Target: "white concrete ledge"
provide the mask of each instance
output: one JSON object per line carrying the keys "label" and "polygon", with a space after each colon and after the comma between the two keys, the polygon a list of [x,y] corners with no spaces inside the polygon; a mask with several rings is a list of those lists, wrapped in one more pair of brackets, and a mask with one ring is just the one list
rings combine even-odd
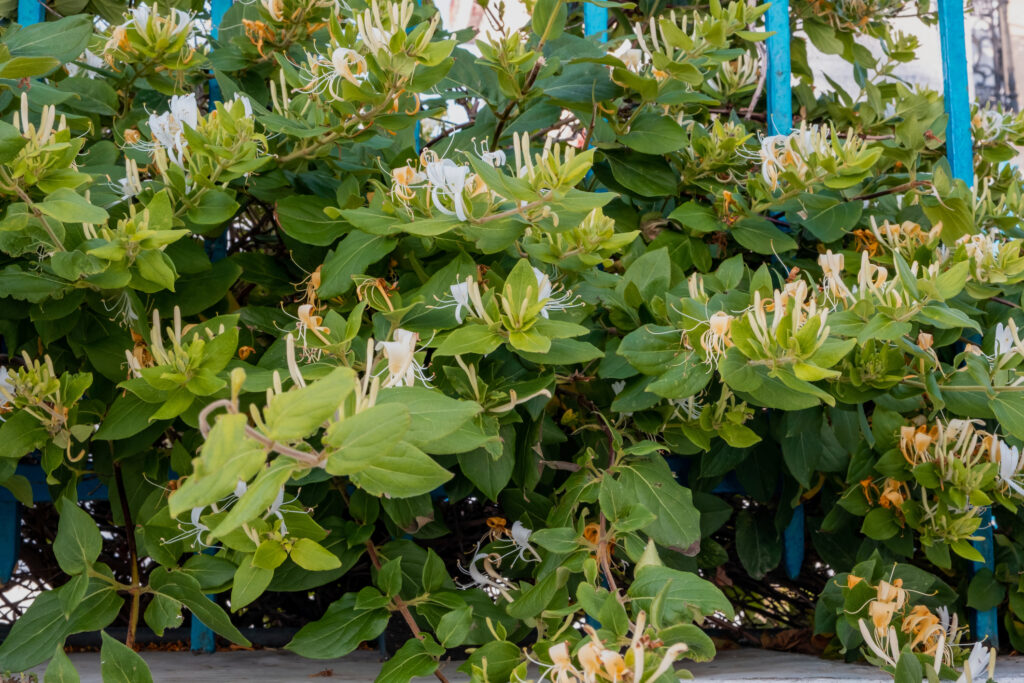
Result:
{"label": "white concrete ledge", "polygon": [[[372,683],[382,666],[375,652],[358,652],[338,660],[314,661],[303,659],[281,650],[220,652],[212,655],[195,655],[185,652],[160,652],[148,651],[141,653],[151,667],[155,683],[312,683],[316,681],[341,681]],[[713,662],[686,666],[699,681],[708,681],[740,683],[767,682],[831,683],[837,681],[857,681],[861,683],[889,683],[892,679],[870,666],[829,661],[811,656],[754,649],[724,650]],[[82,683],[101,683],[99,653],[74,653],[71,658],[81,676]],[[997,666],[996,679],[999,683],[1024,683],[1024,657],[1001,657]],[[469,678],[456,672],[459,662],[449,662],[443,668],[451,683],[466,683]],[[33,670],[42,680],[43,666]]]}

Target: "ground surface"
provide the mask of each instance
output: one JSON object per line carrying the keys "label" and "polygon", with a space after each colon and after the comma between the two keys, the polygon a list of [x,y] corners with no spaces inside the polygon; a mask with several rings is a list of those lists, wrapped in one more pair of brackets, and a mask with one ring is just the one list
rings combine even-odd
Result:
{"label": "ground surface", "polygon": [[[248,652],[226,652],[197,656],[181,652],[144,652],[143,656],[151,666],[155,683],[291,683],[319,681],[353,681],[372,683],[380,668],[379,656],[371,652],[358,652],[341,660],[315,661],[305,660],[281,651],[263,650]],[[863,683],[889,683],[892,679],[867,666],[836,663],[805,655],[746,649],[721,652],[714,662],[687,667],[699,681],[750,683],[755,681],[772,682],[828,683],[834,681],[859,681]],[[99,653],[77,653],[70,655],[84,683],[101,683]],[[1024,683],[1024,657],[1000,658],[995,679],[1000,683]],[[469,679],[456,672],[457,663],[449,663],[443,668],[452,683],[465,683]],[[42,676],[43,666],[36,670]]]}

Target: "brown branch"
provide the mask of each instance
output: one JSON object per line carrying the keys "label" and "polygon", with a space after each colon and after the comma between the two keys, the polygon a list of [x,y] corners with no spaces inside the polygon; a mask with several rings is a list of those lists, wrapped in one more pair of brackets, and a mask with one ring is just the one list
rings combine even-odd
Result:
{"label": "brown branch", "polygon": [[876,198],[887,195],[914,189],[918,187],[931,185],[931,181],[912,181],[885,190],[853,197],[849,201],[867,200]]}
{"label": "brown branch", "polygon": [[491,142],[491,151],[497,150],[502,133],[507,124],[512,112],[523,98],[524,99],[533,85],[545,61],[542,56],[538,56],[537,60],[533,67],[529,73],[519,96],[509,102],[505,109],[498,116],[498,123],[495,129],[494,137]]}
{"label": "brown branch", "polygon": [[[420,640],[424,640],[424,636],[417,624],[408,607],[399,595],[391,596],[392,602],[403,618],[415,637]],[[372,540],[368,540],[365,544],[367,549],[368,555],[375,569],[379,572],[383,568]],[[439,669],[434,671],[435,677],[443,683],[450,683]]]}
{"label": "brown branch", "polygon": [[134,649],[140,608],[141,587],[139,575],[139,566],[134,527],[123,479],[120,461],[114,461],[114,474],[124,522],[130,559],[131,575],[131,602],[128,627],[125,644],[129,648]]}

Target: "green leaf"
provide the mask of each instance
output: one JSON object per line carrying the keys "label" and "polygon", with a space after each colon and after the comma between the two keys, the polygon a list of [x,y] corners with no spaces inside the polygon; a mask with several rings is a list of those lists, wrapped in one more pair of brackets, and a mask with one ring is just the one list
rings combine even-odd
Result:
{"label": "green leaf", "polygon": [[459,670],[470,674],[475,667],[487,672],[487,681],[510,681],[512,672],[521,660],[521,652],[516,644],[506,641],[490,640],[473,652]]}
{"label": "green leaf", "polygon": [[820,241],[828,243],[840,239],[856,225],[860,218],[863,208],[860,202],[843,200],[823,195],[804,193],[799,196],[806,215],[800,222],[807,229]]}
{"label": "green leaf", "polygon": [[564,586],[569,576],[569,571],[563,566],[537,580],[535,585],[529,587],[518,596],[515,601],[508,604],[506,610],[509,615],[515,618],[524,620],[537,619],[552,600],[559,589]]}
{"label": "green leaf", "polygon": [[894,674],[894,683],[921,683],[924,677],[924,669],[917,655],[913,652],[909,646],[905,646],[901,652],[897,661]]}
{"label": "green leaf", "polygon": [[451,479],[453,475],[430,457],[414,446],[404,441],[398,443],[392,450],[385,454],[381,454],[365,467],[350,476],[352,481],[360,488],[375,496],[387,495],[394,498],[405,498],[428,493]]}
{"label": "green leaf", "polygon": [[740,510],[736,520],[736,545],[737,553],[743,566],[751,577],[760,581],[767,573],[778,565],[781,559],[782,545],[772,516],[761,513],[755,514],[748,510]]}
{"label": "green leaf", "polygon": [[106,632],[102,632],[101,663],[101,672],[104,683],[153,683],[153,679],[146,663],[141,656],[121,643],[109,636]]}
{"label": "green leaf", "polygon": [[97,440],[119,440],[128,438],[141,432],[151,425],[150,418],[160,407],[160,405],[147,403],[132,394],[126,394],[116,398],[93,438]]}
{"label": "green leaf", "polygon": [[26,138],[22,136],[19,129],[7,122],[0,122],[0,163],[7,163],[11,161],[16,157],[18,153],[28,142]]}
{"label": "green leaf", "polygon": [[250,642],[232,624],[224,610],[205,595],[196,579],[180,571],[170,571],[161,567],[151,573],[149,582],[152,589],[163,595],[176,600],[186,607],[205,625],[218,634],[240,645],[249,646]]}
{"label": "green leaf", "polygon": [[406,683],[414,678],[430,676],[438,667],[438,661],[428,653],[424,644],[420,639],[410,638],[402,646],[382,667],[380,673],[375,680],[381,683]]}
{"label": "green leaf", "polygon": [[1018,439],[1024,439],[1024,395],[1020,392],[1013,392],[1003,391],[998,394],[996,398],[989,401],[989,406],[995,415],[1001,427],[1011,435]]}
{"label": "green leaf", "polygon": [[614,180],[627,189],[643,197],[663,197],[676,195],[680,176],[665,160],[663,156],[646,155],[632,150],[622,151],[613,151],[609,150],[605,152]]}
{"label": "green leaf", "polygon": [[684,399],[694,395],[703,390],[714,374],[712,367],[706,363],[695,353],[691,352],[680,362],[674,362],[662,376],[647,386],[644,390],[669,399]]}
{"label": "green leaf", "polygon": [[70,62],[80,56],[86,48],[94,30],[92,16],[85,14],[71,16],[54,21],[45,21],[37,24],[12,27],[4,37],[4,44],[13,56],[36,56],[53,58],[62,63]]}
{"label": "green leaf", "polygon": [[339,600],[330,605],[323,617],[302,627],[285,648],[303,657],[314,659],[327,659],[345,656],[356,649],[362,641],[372,640],[382,633],[390,618],[390,613],[385,609],[378,609],[361,611],[355,609],[356,597],[355,593],[347,593]]}
{"label": "green leaf", "polygon": [[332,202],[317,196],[303,195],[292,195],[279,199],[276,206],[276,217],[279,225],[286,234],[305,244],[320,246],[328,246],[351,229],[344,222],[330,217],[323,210],[330,206],[335,206]]}
{"label": "green leaf", "polygon": [[676,221],[694,233],[703,234],[719,230],[723,227],[715,211],[709,206],[700,204],[695,201],[687,201],[679,206],[669,214],[668,218]]}
{"label": "green leaf", "polygon": [[142,277],[149,281],[159,285],[168,290],[174,291],[177,274],[173,263],[168,256],[159,250],[143,250],[136,256],[135,265]]}
{"label": "green leaf", "polygon": [[92,204],[86,199],[71,189],[62,187],[49,194],[45,200],[36,206],[42,213],[64,223],[89,223],[104,224],[109,216],[105,210]]}
{"label": "green leaf", "polygon": [[299,538],[294,542],[289,556],[297,565],[309,571],[325,571],[341,567],[341,563],[338,557],[316,542],[308,538]]}
{"label": "green leaf", "polygon": [[65,288],[65,283],[43,272],[24,271],[16,265],[7,265],[0,273],[0,291],[6,296],[14,299],[36,303],[40,303],[57,294]]}
{"label": "green leaf", "polygon": [[264,432],[266,436],[275,441],[290,442],[305,438],[312,434],[335,413],[355,387],[355,374],[351,369],[339,367],[323,378],[305,387],[275,395],[264,412],[264,418],[266,425]]}
{"label": "green leaf", "polygon": [[632,149],[645,154],[667,154],[678,150],[687,143],[688,137],[682,127],[671,117],[653,112],[644,112],[632,124],[628,133],[619,137],[620,142]]}
{"label": "green leaf", "polygon": [[233,491],[239,481],[247,481],[260,472],[266,461],[266,452],[258,442],[246,436],[247,416],[243,414],[225,414],[218,417],[201,448],[200,456],[193,461],[193,475],[187,478],[182,486],[172,493],[169,500],[170,516],[176,517],[191,509],[204,507],[219,500]]}
{"label": "green leaf", "polygon": [[53,546],[54,554],[60,567],[67,573],[73,575],[83,572],[92,566],[98,557],[102,547],[102,539],[99,531],[91,516],[70,499],[64,498],[59,500],[60,516],[58,531]]}
{"label": "green leaf", "polygon": [[892,538],[899,533],[900,527],[891,510],[881,507],[877,507],[870,510],[864,518],[861,528],[861,533],[873,540],[882,541]]}
{"label": "green leaf", "polygon": [[497,501],[500,493],[510,481],[516,464],[515,451],[515,432],[511,429],[502,429],[502,435],[504,442],[500,455],[495,459],[486,448],[480,448],[464,453],[458,454],[459,467],[463,474],[490,500]]}
{"label": "green leaf", "polygon": [[541,36],[543,40],[552,41],[560,37],[564,30],[567,17],[567,10],[566,3],[562,0],[539,0],[535,6],[532,15],[532,27],[535,34]]}
{"label": "green leaf", "polygon": [[58,645],[55,649],[54,654],[46,668],[44,675],[44,683],[80,683],[80,678],[69,658],[65,652],[62,645]]}
{"label": "green leaf", "polygon": [[656,515],[656,520],[643,528],[659,544],[685,551],[700,539],[699,512],[693,504],[690,490],[679,484],[665,460],[659,456],[653,459],[639,460],[622,467],[617,480],[627,500],[641,501],[646,508]]}
{"label": "green leaf", "polygon": [[0,670],[11,671],[22,671],[27,670],[41,663],[51,656],[55,648],[61,646],[70,629],[57,591],[46,591],[37,596],[25,613],[15,621],[0,647]]}
{"label": "green leaf", "polygon": [[623,278],[623,285],[634,284],[644,301],[648,301],[655,296],[663,296],[665,291],[669,288],[671,276],[671,262],[669,256],[668,249],[663,247],[646,253],[631,264],[627,269]]}
{"label": "green leaf", "polygon": [[372,235],[359,231],[354,231],[346,235],[335,249],[331,251],[323,262],[320,287],[317,292],[320,298],[327,299],[346,294],[355,285],[351,276],[365,273],[367,269],[392,251],[397,244],[397,240],[379,235]]}
{"label": "green leaf", "polygon": [[400,387],[383,390],[378,397],[377,405],[396,403],[401,403],[407,408],[411,417],[410,425],[404,440],[418,447],[453,433],[483,409],[478,403],[451,398],[436,390],[418,387]]}
{"label": "green leaf", "polygon": [[230,600],[232,611],[237,611],[254,601],[266,590],[273,578],[274,571],[256,566],[247,560],[243,560],[235,575],[231,591]]}
{"label": "green leaf", "polygon": [[739,219],[733,226],[730,232],[740,245],[757,253],[767,255],[796,249],[796,243],[791,237],[772,225],[770,221],[756,216]]}
{"label": "green leaf", "polygon": [[719,611],[731,619],[734,613],[732,605],[720,590],[711,583],[701,578],[695,574],[661,566],[645,566],[637,572],[633,583],[627,591],[640,609],[648,609],[652,600],[664,589],[661,607],[662,611],[661,618],[664,623],[671,623],[675,622],[688,623]]}
{"label": "green leaf", "polygon": [[363,411],[338,422],[332,423],[323,440],[327,444],[337,449],[329,454],[325,468],[328,473],[343,476],[359,470],[371,462],[377,455],[390,451],[406,434],[411,423],[411,417],[407,407],[400,403],[387,403],[373,406]]}
{"label": "green leaf", "polygon": [[967,606],[980,612],[988,611],[999,606],[1006,597],[1006,588],[997,580],[991,569],[983,568],[975,573],[969,584],[967,598]]}
{"label": "green leaf", "polygon": [[376,574],[375,583],[385,595],[390,596],[398,595],[401,591],[403,580],[401,565],[401,555],[392,560],[386,561],[381,568]]}
{"label": "green leaf", "polygon": [[210,533],[213,537],[222,538],[234,530],[265,512],[279,494],[296,466],[294,462],[287,458],[279,458],[261,472],[238,501],[233,505],[227,515],[215,526],[211,528]]}
{"label": "green leaf", "polygon": [[444,647],[449,649],[460,645],[464,643],[472,626],[473,616],[472,608],[468,605],[448,612],[442,616],[436,629],[437,636]]}
{"label": "green leaf", "polygon": [[487,325],[479,324],[467,324],[447,334],[434,352],[434,356],[452,356],[473,353],[483,355],[489,354],[497,348],[505,340],[500,334],[490,329]]}
{"label": "green leaf", "polygon": [[19,459],[33,450],[42,446],[49,441],[50,435],[44,426],[32,415],[25,411],[19,411],[8,417],[0,426],[0,458]]}
{"label": "green leaf", "polygon": [[215,226],[223,224],[234,217],[240,207],[234,198],[234,193],[226,190],[212,189],[204,192],[199,198],[198,204],[190,208],[186,213],[186,218],[192,223],[202,226]]}
{"label": "green leaf", "polygon": [[158,636],[162,636],[166,629],[176,628],[182,624],[183,619],[181,603],[170,597],[154,592],[144,614],[144,621]]}

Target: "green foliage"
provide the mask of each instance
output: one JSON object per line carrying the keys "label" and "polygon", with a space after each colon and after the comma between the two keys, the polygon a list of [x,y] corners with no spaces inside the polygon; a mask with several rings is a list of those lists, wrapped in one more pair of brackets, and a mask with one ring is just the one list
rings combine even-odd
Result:
{"label": "green foliage", "polygon": [[[0,646],[0,669],[21,670],[50,659],[46,680],[77,680],[61,649],[68,634],[106,629],[123,607],[158,633],[180,624],[186,609],[233,643],[248,642],[210,593],[223,594],[237,613],[269,590],[313,590],[368,562],[371,576],[302,628],[287,647],[306,658],[336,658],[379,636],[396,612],[410,633],[380,676],[390,682],[432,674],[453,647],[470,648],[465,670],[478,682],[526,677],[525,651],[546,670],[590,680],[665,680],[678,657],[707,661],[715,652],[704,622],[758,612],[764,598],[724,569],[770,583],[782,564],[782,530],[802,503],[809,542],[832,573],[814,618],[837,650],[861,651],[903,681],[950,677],[965,658],[956,628],[946,632],[947,666],[935,667],[915,629],[945,609],[998,608],[1014,647],[1024,647],[1020,504],[1022,496],[1024,232],[1020,171],[1000,165],[1024,139],[1024,118],[986,106],[974,112],[976,189],[953,177],[944,158],[945,116],[939,94],[905,87],[893,70],[913,58],[917,43],[888,26],[906,2],[794,2],[794,98],[801,117],[791,135],[766,136],[760,78],[763,5],[735,2],[651,15],[650,4],[608,3],[617,19],[606,43],[579,35],[581,6],[558,0],[532,2],[529,26],[476,41],[477,55],[459,46],[429,2],[375,0],[363,9],[308,0],[233,4],[213,42],[197,33],[201,12],[93,1],[56,3],[65,18],[27,27],[9,24],[0,37],[0,336],[8,354],[0,390],[0,482],[28,505],[32,489],[14,468],[26,455],[39,461],[61,512],[53,553],[69,580],[38,598]],[[117,515],[153,567],[147,578],[117,576],[98,560],[103,538],[74,495],[87,474],[119,492]],[[813,87],[805,42],[854,64],[859,93]],[[147,681],[141,658],[103,634],[104,677]],[[877,592],[897,581],[920,596],[889,611],[879,656],[860,627],[894,601]],[[995,511],[996,570],[969,574],[985,506]],[[490,512],[455,531],[449,521],[485,501]],[[860,42],[864,35],[880,40],[884,56],[876,59]],[[224,99],[199,97],[213,73]]]}

